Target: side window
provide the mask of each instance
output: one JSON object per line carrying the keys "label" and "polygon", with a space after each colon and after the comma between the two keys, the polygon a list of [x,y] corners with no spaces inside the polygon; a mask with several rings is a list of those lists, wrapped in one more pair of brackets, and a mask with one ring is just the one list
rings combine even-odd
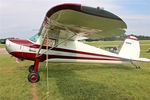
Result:
{"label": "side window", "polygon": [[47,37],[44,42],[44,46],[47,46],[48,43],[48,46],[53,47],[56,45],[56,39],[51,39],[50,37],[47,41]]}
{"label": "side window", "polygon": [[32,42],[36,42],[39,37],[38,33],[37,35],[36,33],[35,35],[30,38],[30,39]]}

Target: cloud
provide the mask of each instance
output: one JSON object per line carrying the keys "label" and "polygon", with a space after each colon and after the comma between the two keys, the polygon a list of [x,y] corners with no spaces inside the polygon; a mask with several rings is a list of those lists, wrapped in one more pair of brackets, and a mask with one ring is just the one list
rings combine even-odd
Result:
{"label": "cloud", "polygon": [[143,15],[139,16],[141,15],[136,15],[134,16],[127,16],[125,19],[126,22],[128,27],[127,32],[127,34],[132,34],[143,35],[150,36],[150,24],[149,19],[150,21],[150,16]]}
{"label": "cloud", "polygon": [[[121,1],[123,0],[38,0],[34,1],[30,0],[0,0],[0,31],[1,37],[8,37],[11,35],[20,36],[18,37],[25,35],[23,36],[27,38],[29,37],[38,31],[33,31],[33,29],[39,29],[46,13],[52,6],[63,3],[77,3],[82,4],[87,6],[98,7],[96,6],[103,7],[104,7],[104,9],[109,11],[119,16],[126,22],[128,26],[127,33],[143,34],[143,32],[146,36],[149,32],[150,34],[150,27],[149,29],[150,23],[150,11],[149,13],[150,7],[148,6],[150,3],[148,0],[144,0],[146,1],[144,3],[143,0],[133,0],[132,2],[129,0]],[[23,34],[24,35],[19,35],[19,34]]]}

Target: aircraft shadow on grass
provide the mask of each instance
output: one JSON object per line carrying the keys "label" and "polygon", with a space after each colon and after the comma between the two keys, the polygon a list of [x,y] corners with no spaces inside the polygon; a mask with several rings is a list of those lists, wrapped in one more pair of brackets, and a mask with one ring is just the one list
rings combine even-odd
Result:
{"label": "aircraft shadow on grass", "polygon": [[[65,100],[69,100],[76,99],[74,100],[82,99],[86,100],[101,99],[107,98],[112,99],[114,97],[123,95],[116,91],[115,88],[110,87],[106,84],[103,83],[105,82],[101,82],[91,81],[75,73],[75,71],[83,70],[94,69],[100,70],[110,69],[119,69],[128,70],[135,69],[130,67],[121,65],[120,67],[113,65],[112,67],[110,66],[105,65],[104,67],[96,65],[90,66],[78,65],[81,67],[74,67],[70,66],[73,64],[64,64],[66,65],[62,67],[62,65],[58,66],[52,65],[53,66],[49,67],[48,74],[49,79],[53,78],[56,79],[56,84],[58,88],[60,94],[63,98]],[[43,67],[45,66],[40,66],[43,68],[40,68],[40,72],[44,74],[46,78],[46,68]],[[107,95],[109,97],[106,97],[106,93]],[[78,66],[77,64],[76,66]],[[71,67],[68,67],[69,66]],[[49,81],[50,83],[50,80]]]}

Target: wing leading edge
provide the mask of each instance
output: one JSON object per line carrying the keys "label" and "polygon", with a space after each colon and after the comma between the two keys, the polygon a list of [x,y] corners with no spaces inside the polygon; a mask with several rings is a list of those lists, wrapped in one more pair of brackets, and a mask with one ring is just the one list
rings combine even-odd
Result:
{"label": "wing leading edge", "polygon": [[89,39],[98,39],[103,37],[112,36],[118,36],[125,33],[125,29],[127,28],[126,23],[119,17],[105,10],[101,9],[93,8],[76,4],[64,4],[53,7],[47,13],[41,28],[39,34],[43,34],[42,35],[47,32],[49,33],[52,38],[58,38],[58,34],[59,36],[59,38],[66,38],[70,36],[75,34],[77,38],[78,37],[85,37]]}

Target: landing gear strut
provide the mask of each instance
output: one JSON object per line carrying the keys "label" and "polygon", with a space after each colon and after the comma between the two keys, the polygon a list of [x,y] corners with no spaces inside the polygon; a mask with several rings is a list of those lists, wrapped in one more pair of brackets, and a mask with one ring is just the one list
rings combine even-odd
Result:
{"label": "landing gear strut", "polygon": [[38,69],[39,61],[41,60],[37,59],[36,58],[34,65],[31,65],[29,68],[28,81],[32,83],[35,83],[39,81],[40,79],[40,77],[38,73]]}
{"label": "landing gear strut", "polygon": [[139,66],[132,62],[134,61],[131,61],[131,63],[131,64],[137,68],[135,69],[140,69],[140,66]]}
{"label": "landing gear strut", "polygon": [[29,67],[29,71],[30,73],[34,71],[34,65],[32,65]]}

